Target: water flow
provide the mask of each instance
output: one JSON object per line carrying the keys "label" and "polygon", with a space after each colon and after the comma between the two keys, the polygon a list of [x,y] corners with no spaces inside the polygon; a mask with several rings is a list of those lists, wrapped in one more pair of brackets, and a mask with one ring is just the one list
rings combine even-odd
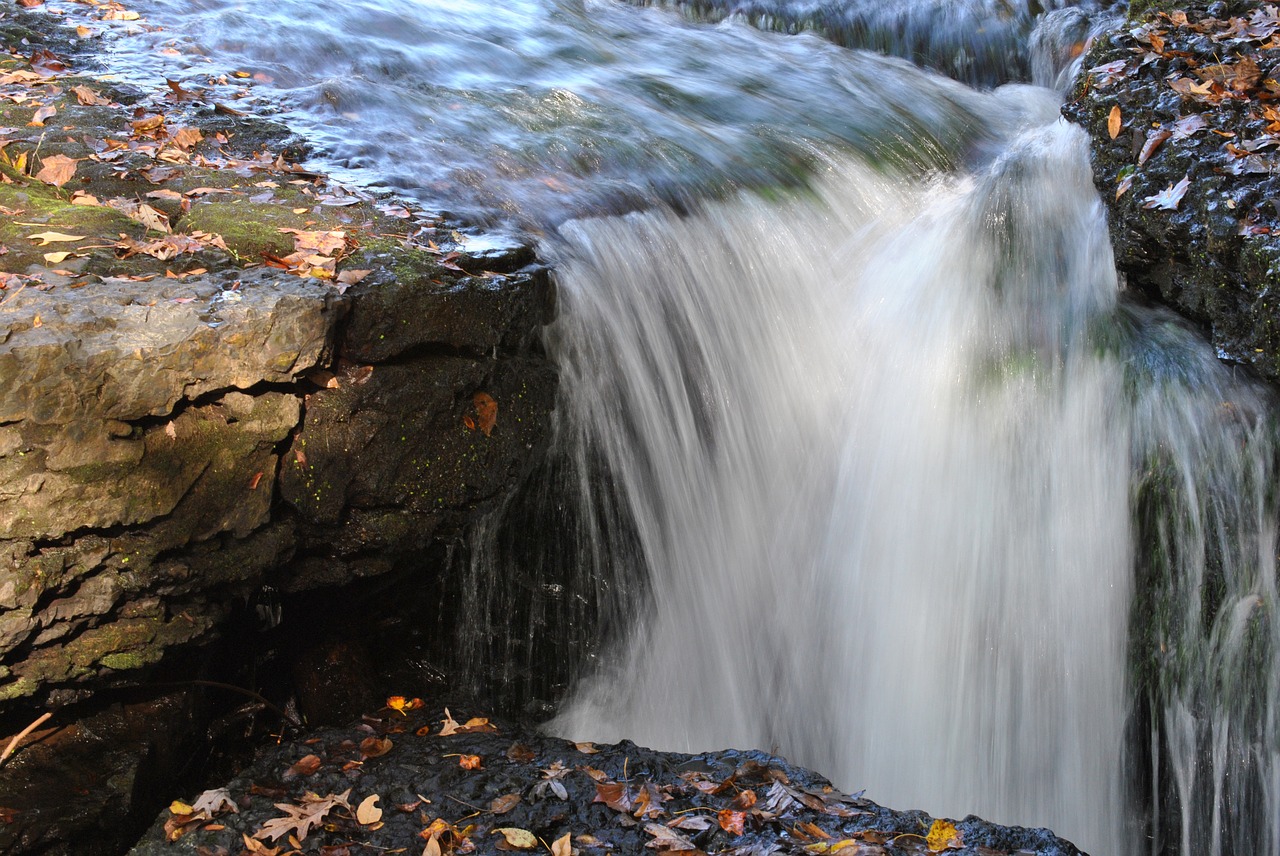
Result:
{"label": "water flow", "polygon": [[[1273,707],[1243,685],[1276,647],[1246,631],[1272,604],[1271,526],[1264,525],[1263,489],[1265,446],[1241,447],[1264,404],[1230,377],[1194,336],[1150,310],[1118,305],[1113,263],[1080,132],[1059,123],[1027,130],[987,169],[971,177],[911,181],[846,162],[829,164],[815,196],[780,204],[748,196],[682,217],[660,212],[574,222],[561,229],[559,278],[565,305],[551,344],[564,372],[559,454],[592,464],[570,468],[580,508],[620,506],[629,534],[586,561],[601,579],[625,584],[638,565],[647,579],[647,609],[621,638],[551,727],[567,735],[687,750],[724,746],[771,748],[889,804],[1051,828],[1097,854],[1138,853],[1144,831],[1162,843],[1173,828],[1191,837],[1181,853],[1212,841],[1273,840],[1263,811],[1275,808]],[[1130,504],[1139,497],[1181,504],[1157,529],[1176,561],[1147,575],[1166,574],[1160,644],[1197,661],[1181,671],[1140,672],[1152,653],[1127,636],[1135,555],[1147,550],[1152,527],[1134,527]],[[1221,611],[1184,595],[1208,557],[1231,553],[1247,594],[1220,595]],[[1126,783],[1141,758],[1175,768],[1151,780],[1157,800],[1184,813],[1177,827],[1144,820]],[[1152,744],[1125,743],[1139,711],[1128,700],[1138,690],[1149,693]],[[1217,810],[1242,793],[1264,808]],[[1211,492],[1219,506],[1205,519],[1196,491]],[[1198,636],[1203,610],[1221,618]]]}

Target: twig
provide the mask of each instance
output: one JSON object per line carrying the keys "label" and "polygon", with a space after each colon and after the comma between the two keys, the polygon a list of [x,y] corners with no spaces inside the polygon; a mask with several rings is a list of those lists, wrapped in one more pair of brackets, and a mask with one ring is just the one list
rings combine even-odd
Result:
{"label": "twig", "polygon": [[28,725],[11,740],[6,748],[0,756],[0,766],[14,753],[21,740],[35,730],[52,716],[52,712],[46,712]]}

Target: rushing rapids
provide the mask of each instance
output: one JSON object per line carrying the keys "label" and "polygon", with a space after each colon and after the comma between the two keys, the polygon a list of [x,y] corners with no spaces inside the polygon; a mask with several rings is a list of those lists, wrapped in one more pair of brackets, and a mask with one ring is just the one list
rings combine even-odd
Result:
{"label": "rushing rapids", "polygon": [[[1060,121],[1053,89],[1019,84],[981,92],[881,55],[763,29],[824,32],[850,46],[889,50],[987,86],[1027,72],[1042,87],[1060,86],[1086,19],[1080,9],[946,3],[964,14],[937,16],[938,2],[687,4],[687,14],[598,1],[278,3],[152,0],[146,13],[172,28],[142,38],[180,46],[187,72],[255,68],[332,161],[352,174],[486,222],[516,222],[540,234],[561,286],[562,314],[548,343],[563,373],[557,444],[541,478],[477,530],[469,564],[467,646],[477,668],[529,691],[528,670],[578,678],[552,729],[581,738],[628,738],[666,748],[760,747],[779,751],[883,802],[1049,827],[1097,854],[1280,854],[1280,642],[1277,638],[1275,456],[1270,395],[1220,362],[1192,330],[1125,292],[1116,277],[1082,133]],[[952,49],[981,33],[1017,44],[1010,63]],[[138,73],[175,74],[149,53]]]}

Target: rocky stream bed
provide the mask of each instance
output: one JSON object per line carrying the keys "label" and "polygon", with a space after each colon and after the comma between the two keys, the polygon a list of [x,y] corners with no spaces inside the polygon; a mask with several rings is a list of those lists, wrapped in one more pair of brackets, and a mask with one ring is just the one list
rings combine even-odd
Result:
{"label": "rocky stream bed", "polygon": [[[0,766],[0,850],[14,853],[119,854],[152,824],[137,853],[464,853],[473,851],[807,853],[1077,854],[1051,833],[893,811],[834,790],[821,777],[756,751],[674,755],[636,747],[573,745],[510,723],[440,719],[449,688],[430,662],[391,667],[391,646],[438,651],[449,635],[447,556],[476,514],[499,500],[535,466],[546,444],[557,379],[538,338],[556,310],[551,276],[521,240],[466,232],[438,216],[337,184],[303,165],[307,147],[284,128],[235,107],[247,83],[236,78],[144,90],[111,80],[94,43],[130,12],[116,3],[90,7],[76,20],[7,3],[0,18],[0,293],[0,731],[13,736],[43,712],[53,711]],[[1203,326],[1222,356],[1273,382],[1280,379],[1274,264],[1280,256],[1280,213],[1274,174],[1279,132],[1275,7],[1239,2],[1195,10],[1149,9],[1094,41],[1064,112],[1091,132],[1097,184],[1109,208],[1118,265],[1130,284]],[[288,672],[294,706],[241,688],[271,669]],[[266,664],[241,648],[265,626],[292,662]],[[245,747],[273,727],[283,735],[244,767],[241,747],[214,758],[207,743]],[[343,631],[353,622],[383,622],[380,642]],[[387,696],[433,690],[430,702]],[[410,627],[432,609],[432,628]]]}

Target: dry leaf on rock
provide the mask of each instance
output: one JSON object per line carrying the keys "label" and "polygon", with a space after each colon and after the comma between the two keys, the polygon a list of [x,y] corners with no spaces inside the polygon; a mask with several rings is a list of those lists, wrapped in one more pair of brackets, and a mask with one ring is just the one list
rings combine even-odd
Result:
{"label": "dry leaf on rock", "polygon": [[327,814],[335,808],[342,807],[350,811],[351,807],[347,799],[350,793],[349,789],[341,794],[322,797],[312,794],[306,794],[301,805],[277,803],[275,807],[285,813],[285,817],[274,818],[267,821],[253,837],[263,840],[276,840],[288,834],[295,834],[300,841],[306,837],[314,826],[320,825]]}
{"label": "dry leaf on rock", "polygon": [[29,239],[41,241],[37,246],[46,246],[51,243],[56,242],[71,242],[84,240],[85,236],[79,235],[73,235],[52,231],[48,231],[34,234],[28,236]]}
{"label": "dry leaf on rock", "polygon": [[375,804],[380,800],[378,795],[374,794],[367,797],[359,803],[356,809],[356,819],[359,824],[369,826],[381,820],[383,814],[382,809]]}
{"label": "dry leaf on rock", "polygon": [[59,188],[75,176],[78,160],[62,155],[52,155],[43,159],[41,168],[35,177],[39,181]]}
{"label": "dry leaf on rock", "polygon": [[[498,844],[500,849],[531,850],[537,847],[539,842],[536,836],[527,829],[507,827],[494,829],[493,833],[502,835],[504,840]],[[504,849],[503,844],[507,845]]]}

